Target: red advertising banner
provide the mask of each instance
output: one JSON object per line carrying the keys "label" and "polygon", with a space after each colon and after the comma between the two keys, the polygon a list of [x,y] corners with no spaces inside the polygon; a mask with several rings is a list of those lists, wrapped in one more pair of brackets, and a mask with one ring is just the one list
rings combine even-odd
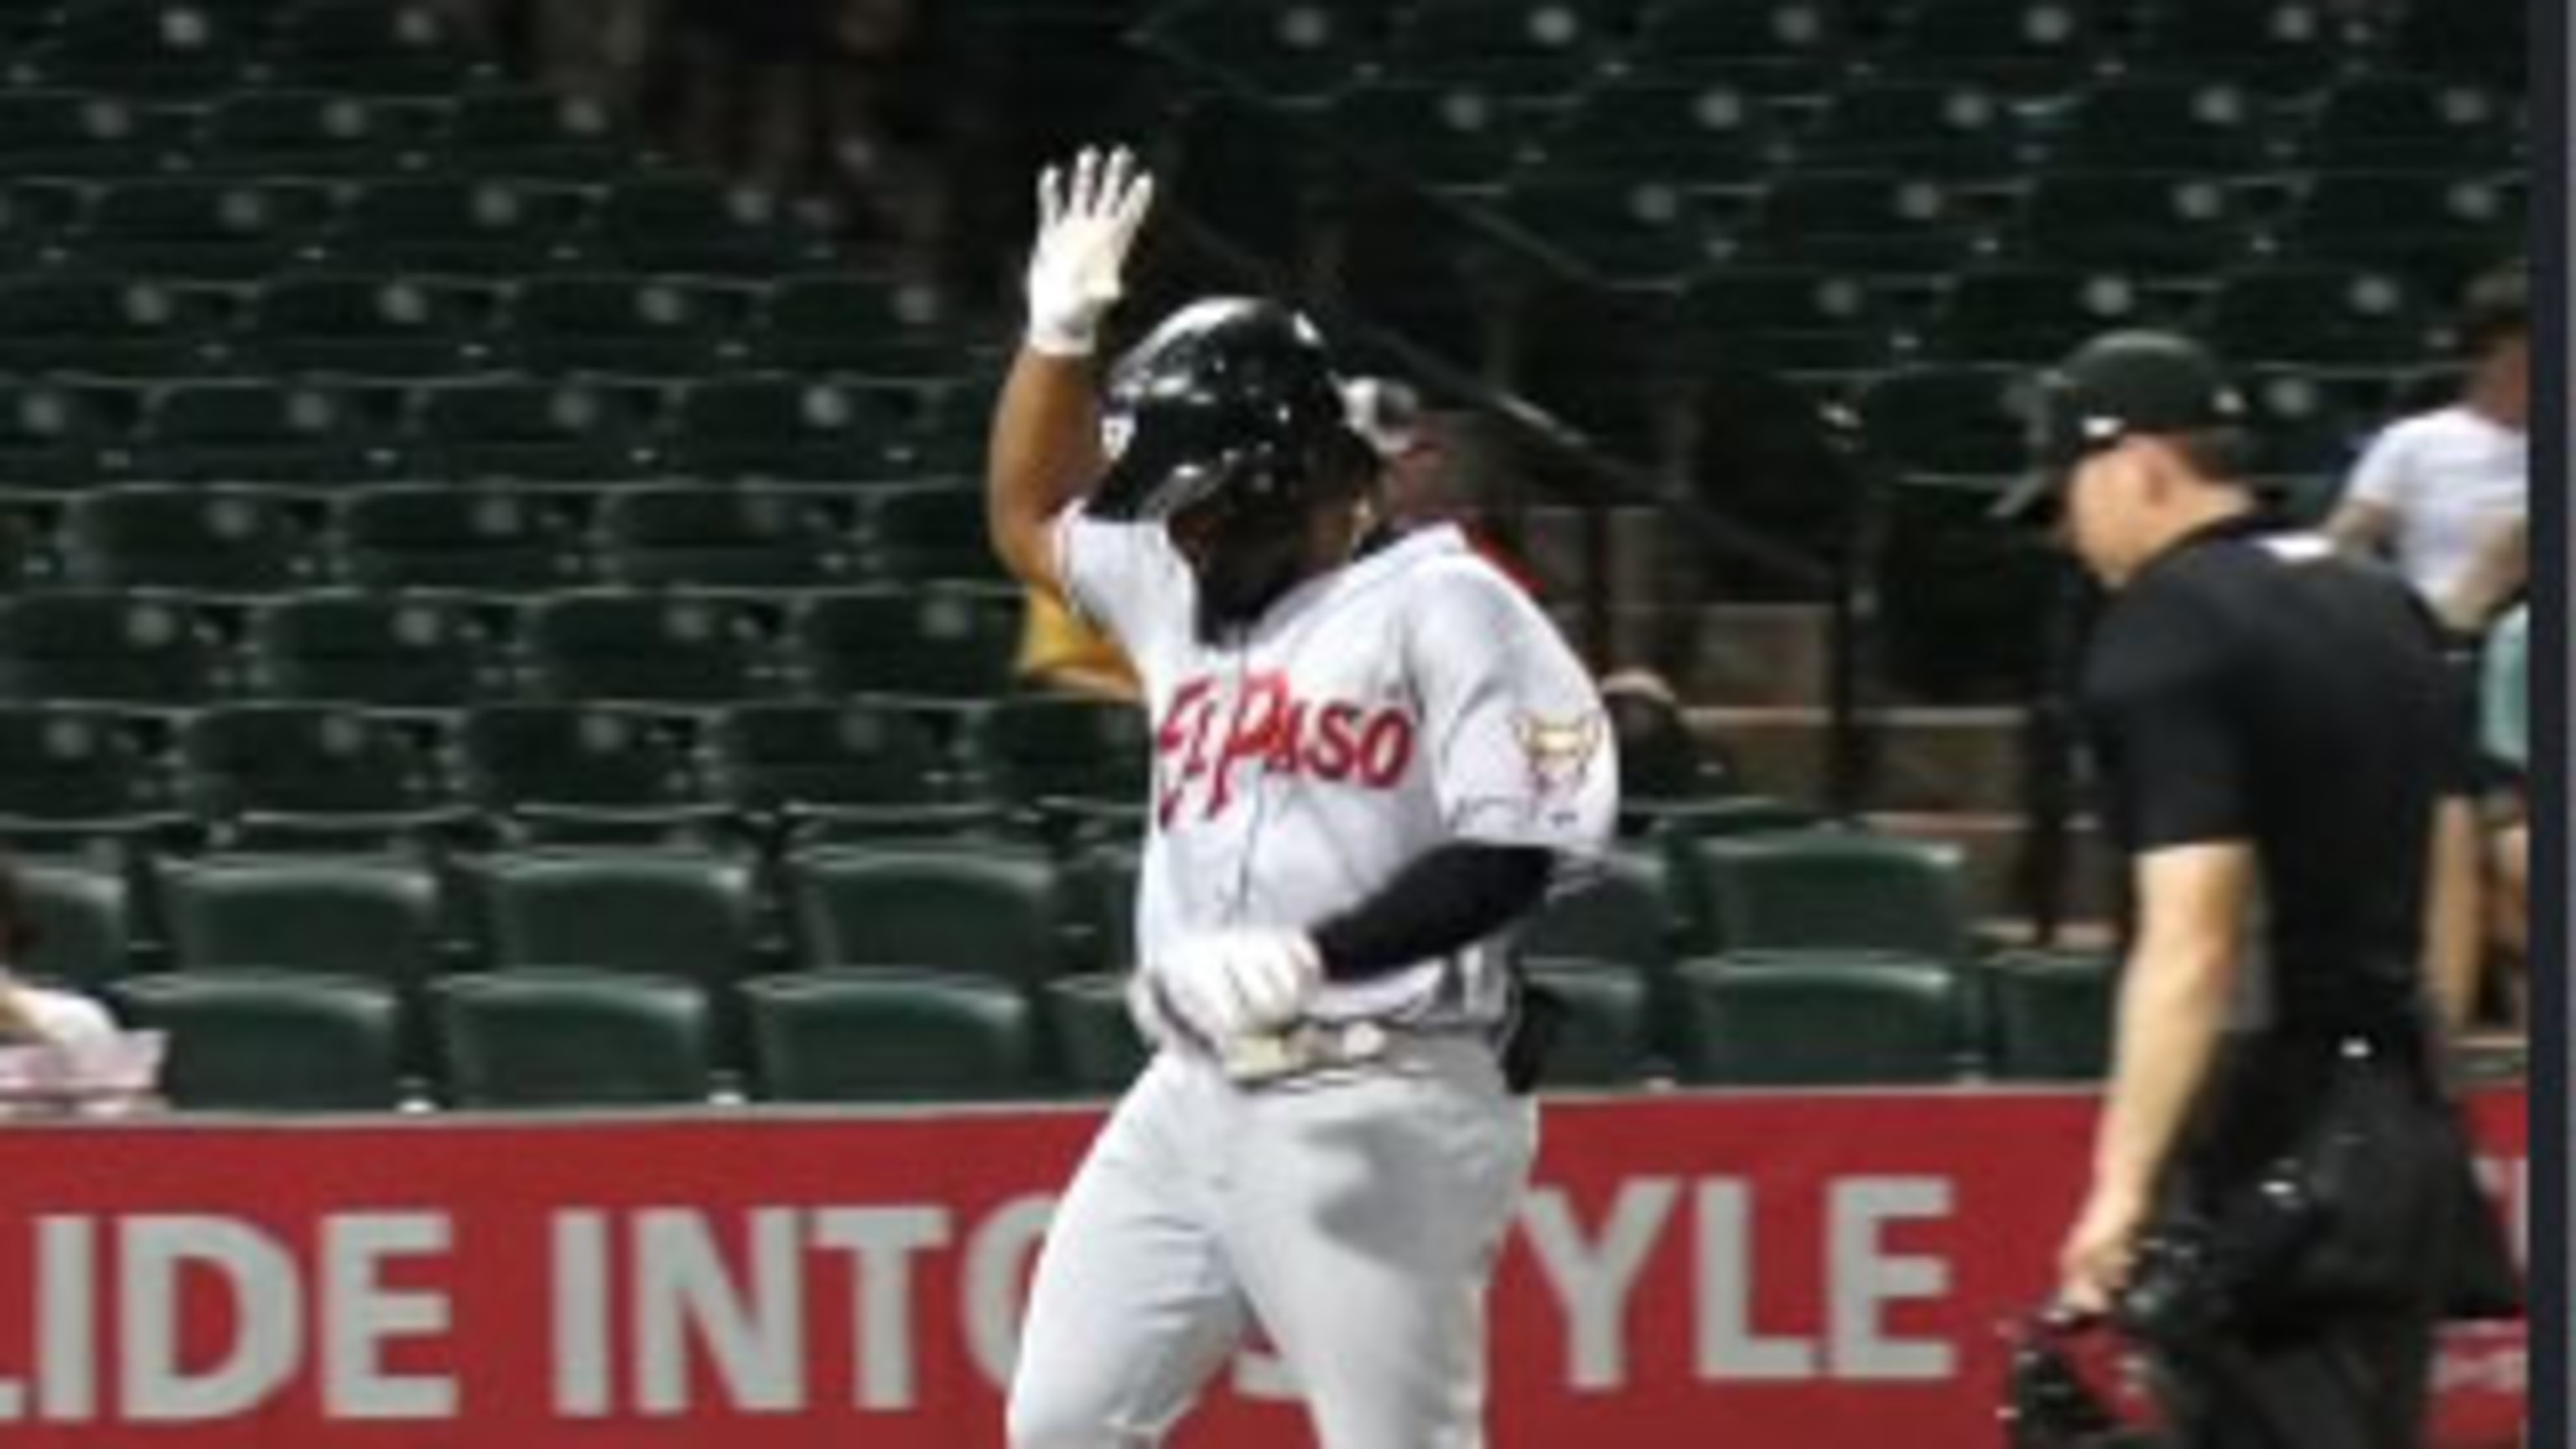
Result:
{"label": "red advertising banner", "polygon": [[[702,1449],[989,1449],[1000,1444],[1000,1404],[1027,1267],[1059,1188],[1098,1120],[1092,1111],[1025,1110],[912,1116],[720,1114],[665,1118],[375,1120],[332,1124],[163,1122],[0,1131],[0,1436],[12,1445],[195,1449]],[[1550,1103],[1542,1165],[1497,1283],[1493,1437],[1502,1449],[1695,1443],[1814,1449],[1992,1445],[2001,1321],[2046,1293],[2055,1249],[2080,1187],[2094,1104],[2074,1094],[1667,1096]],[[2454,1335],[2443,1360],[2442,1443],[2513,1444],[2522,1418],[2524,1345],[2515,1325]],[[1312,1442],[1275,1361],[1246,1352],[1180,1438],[1195,1449],[1279,1449]],[[2473,1103],[2488,1178],[2519,1234],[2526,1200],[2526,1123],[2521,1093],[2491,1091]]]}

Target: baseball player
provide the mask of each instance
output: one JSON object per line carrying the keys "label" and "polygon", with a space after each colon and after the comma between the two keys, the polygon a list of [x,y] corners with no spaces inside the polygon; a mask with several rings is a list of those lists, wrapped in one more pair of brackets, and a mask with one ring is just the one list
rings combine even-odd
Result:
{"label": "baseball player", "polygon": [[1484,1288],[1535,1151],[1536,1112],[1502,1059],[1517,996],[1501,946],[1508,925],[1605,846],[1615,808],[1616,766],[1603,708],[1585,672],[1541,613],[1447,527],[1389,536],[1364,526],[1377,463],[1349,421],[1322,339],[1300,315],[1266,301],[1209,299],[1175,313],[1109,372],[1105,412],[1089,358],[1153,188],[1127,154],[1090,152],[1041,178],[1027,330],[993,427],[988,523],[1005,563],[1114,635],[1138,666],[1157,748],[1139,904],[1135,1013],[1161,1050],[1115,1110],[1068,1190],[1038,1264],[1008,1408],[1015,1449],[1105,1449],[1156,1444],[1255,1324],[1280,1351],[1327,1449],[1452,1449],[1484,1443]]}

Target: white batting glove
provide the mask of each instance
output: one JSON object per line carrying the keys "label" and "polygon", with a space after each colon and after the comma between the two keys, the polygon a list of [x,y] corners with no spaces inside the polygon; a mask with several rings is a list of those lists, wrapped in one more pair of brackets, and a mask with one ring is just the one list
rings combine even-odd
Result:
{"label": "white batting glove", "polygon": [[1123,293],[1123,264],[1152,201],[1154,182],[1122,146],[1103,155],[1092,147],[1081,150],[1069,170],[1048,166],[1037,181],[1039,227],[1025,280],[1028,314],[1026,342],[1033,350],[1053,356],[1085,357],[1095,349],[1100,320]]}
{"label": "white batting glove", "polygon": [[1299,1019],[1323,985],[1322,959],[1313,941],[1299,931],[1244,929],[1207,932],[1187,936],[1152,966],[1167,1003],[1201,1039],[1218,1047],[1244,1037],[1275,1031]]}

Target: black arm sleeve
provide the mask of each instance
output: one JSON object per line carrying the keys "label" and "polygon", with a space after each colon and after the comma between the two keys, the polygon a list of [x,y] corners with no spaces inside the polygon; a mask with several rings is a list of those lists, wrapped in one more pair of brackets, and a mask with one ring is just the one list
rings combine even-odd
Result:
{"label": "black arm sleeve", "polygon": [[1553,852],[1541,847],[1454,842],[1424,853],[1367,900],[1316,925],[1311,931],[1329,980],[1363,980],[1448,953],[1494,932],[1540,902],[1552,871]]}

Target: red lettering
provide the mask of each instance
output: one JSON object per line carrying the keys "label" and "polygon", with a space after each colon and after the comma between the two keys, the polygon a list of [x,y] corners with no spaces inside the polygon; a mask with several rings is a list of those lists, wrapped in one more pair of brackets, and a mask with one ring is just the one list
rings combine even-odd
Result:
{"label": "red lettering", "polygon": [[1262,758],[1268,752],[1270,739],[1286,709],[1287,693],[1284,677],[1274,673],[1250,677],[1237,703],[1216,763],[1204,818],[1213,818],[1224,810],[1231,798],[1233,769],[1238,763]]}
{"label": "red lettering", "polygon": [[1308,768],[1319,778],[1339,782],[1348,775],[1356,746],[1353,730],[1360,714],[1357,707],[1345,702],[1332,702],[1320,712],[1317,731],[1318,741],[1308,761]]}
{"label": "red lettering", "polygon": [[1163,769],[1156,809],[1159,825],[1168,826],[1185,792],[1188,781],[1204,771],[1203,747],[1214,712],[1212,696],[1216,682],[1208,677],[1187,681],[1177,690],[1156,736],[1157,755]]}
{"label": "red lettering", "polygon": [[1289,775],[1298,773],[1300,765],[1300,752],[1307,710],[1306,702],[1292,697],[1288,699],[1284,715],[1267,751],[1264,766],[1272,772]]}
{"label": "red lettering", "polygon": [[1389,710],[1379,714],[1369,722],[1360,742],[1359,774],[1363,783],[1378,789],[1391,788],[1411,759],[1414,737],[1412,721],[1401,712]]}

